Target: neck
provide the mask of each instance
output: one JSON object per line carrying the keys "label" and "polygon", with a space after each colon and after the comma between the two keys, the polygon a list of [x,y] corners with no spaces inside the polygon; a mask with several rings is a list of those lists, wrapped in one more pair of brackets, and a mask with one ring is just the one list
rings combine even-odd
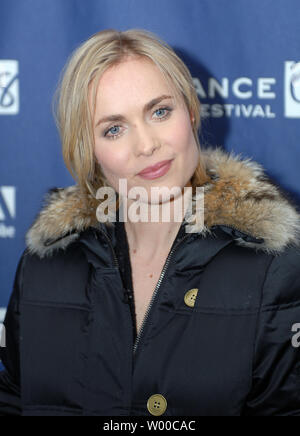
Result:
{"label": "neck", "polygon": [[[140,208],[143,212],[138,215],[142,220],[137,221],[136,217],[132,220],[132,210],[132,205],[136,211],[136,206],[132,200],[128,200],[126,219],[124,219],[124,224],[127,236],[129,247],[131,254],[137,257],[144,262],[154,263],[163,257],[166,257],[169,252],[181,225],[187,209],[190,196],[190,190],[169,201],[158,204],[143,204]],[[156,216],[156,221],[152,218]]]}

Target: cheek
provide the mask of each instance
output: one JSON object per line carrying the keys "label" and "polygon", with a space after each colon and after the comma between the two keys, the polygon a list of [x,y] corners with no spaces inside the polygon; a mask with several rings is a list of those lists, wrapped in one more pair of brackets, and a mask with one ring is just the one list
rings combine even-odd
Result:
{"label": "cheek", "polygon": [[126,168],[126,162],[128,162],[128,157],[118,151],[113,149],[113,145],[109,147],[101,147],[96,144],[94,153],[98,163],[106,174],[108,173],[117,176],[122,176]]}
{"label": "cheek", "polygon": [[174,150],[178,153],[182,153],[190,151],[196,145],[192,129],[188,122],[182,123],[183,122],[176,124],[176,128],[172,129],[172,134],[168,139],[170,142]]}

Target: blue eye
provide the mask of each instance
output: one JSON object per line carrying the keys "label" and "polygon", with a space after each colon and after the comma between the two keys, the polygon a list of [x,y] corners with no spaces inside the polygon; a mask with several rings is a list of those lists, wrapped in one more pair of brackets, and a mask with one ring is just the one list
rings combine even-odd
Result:
{"label": "blue eye", "polygon": [[168,117],[170,114],[170,112],[173,110],[169,107],[164,107],[157,109],[155,112],[155,113],[160,112],[164,112],[162,111],[166,112],[166,111],[168,112],[164,115],[159,117],[159,118],[163,119]]}
{"label": "blue eye", "polygon": [[120,126],[114,125],[116,126],[113,126],[104,133],[104,137],[105,135],[106,137],[109,132],[113,135],[111,136],[107,136],[110,137],[118,136],[117,133],[118,135],[118,131],[116,131],[116,129],[120,129]]}
{"label": "blue eye", "polygon": [[165,110],[166,109],[159,109],[155,111],[156,115],[158,112],[161,112]]}
{"label": "blue eye", "polygon": [[113,134],[115,133],[119,133],[115,131],[117,130],[115,129],[119,129],[119,126],[114,126],[108,130]]}

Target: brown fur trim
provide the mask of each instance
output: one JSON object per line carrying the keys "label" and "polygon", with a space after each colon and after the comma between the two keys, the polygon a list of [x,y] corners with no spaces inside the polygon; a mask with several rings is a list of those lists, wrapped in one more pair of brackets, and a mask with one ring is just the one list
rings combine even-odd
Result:
{"label": "brown fur trim", "polygon": [[[296,208],[280,188],[271,182],[264,173],[262,166],[249,158],[244,159],[220,148],[208,148],[201,151],[208,178],[205,183],[199,182],[204,189],[204,226],[198,228],[194,226],[194,231],[204,234],[210,233],[210,227],[218,225],[226,225],[256,238],[264,238],[264,243],[247,242],[239,237],[236,244],[279,255],[287,246],[300,244],[300,216]],[[37,254],[41,257],[52,254],[56,248],[65,248],[79,236],[80,232],[91,226],[98,226],[96,211],[99,201],[88,195],[84,196],[76,185],[70,187],[54,190],[46,196],[44,206],[26,235],[26,242],[29,251]],[[189,224],[195,222],[196,211],[194,206],[191,215],[185,217]]]}

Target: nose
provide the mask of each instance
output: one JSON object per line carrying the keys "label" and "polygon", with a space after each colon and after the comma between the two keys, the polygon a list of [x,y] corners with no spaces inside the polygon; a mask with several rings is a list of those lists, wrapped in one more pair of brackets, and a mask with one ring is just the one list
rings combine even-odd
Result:
{"label": "nose", "polygon": [[140,124],[135,127],[136,132],[135,141],[135,152],[137,156],[142,155],[140,154],[150,156],[152,155],[155,149],[159,149],[161,145],[160,146],[160,141],[153,129],[149,126],[144,125]]}

